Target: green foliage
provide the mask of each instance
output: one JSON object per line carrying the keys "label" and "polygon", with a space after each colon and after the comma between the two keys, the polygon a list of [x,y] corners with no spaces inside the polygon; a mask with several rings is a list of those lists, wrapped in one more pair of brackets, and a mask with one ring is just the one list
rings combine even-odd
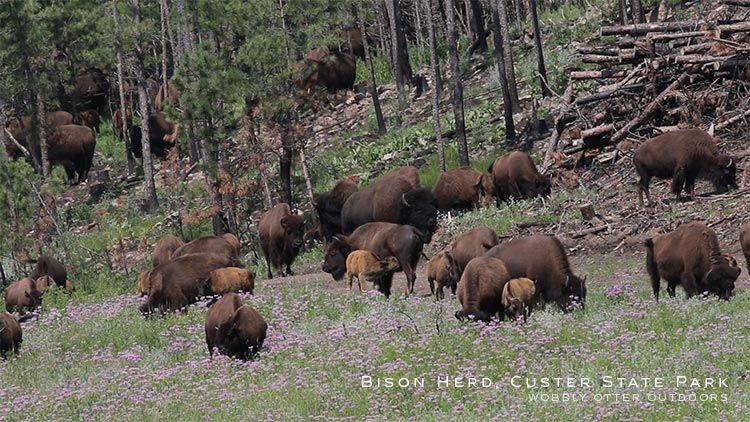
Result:
{"label": "green foliage", "polygon": [[37,203],[33,185],[37,182],[37,178],[28,164],[22,161],[11,161],[5,153],[0,153],[0,232],[5,234],[0,241],[0,254],[20,249],[27,241],[26,234],[33,222],[34,213]]}

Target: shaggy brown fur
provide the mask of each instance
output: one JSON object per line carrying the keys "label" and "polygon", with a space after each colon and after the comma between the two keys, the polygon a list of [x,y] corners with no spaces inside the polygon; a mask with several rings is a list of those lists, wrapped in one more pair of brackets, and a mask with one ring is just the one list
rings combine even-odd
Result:
{"label": "shaggy brown fur", "polygon": [[288,204],[281,202],[263,214],[258,224],[258,231],[262,250],[267,262],[268,278],[273,278],[271,266],[276,268],[281,276],[293,275],[291,265],[303,246],[304,226],[304,217],[299,215],[292,215]]}
{"label": "shaggy brown fur", "polygon": [[488,251],[485,256],[490,256],[501,259],[505,264],[512,278],[525,277],[536,281],[537,300],[542,303],[556,302],[564,312],[571,310],[573,302],[584,306],[587,291],[585,282],[586,278],[581,279],[572,273],[565,249],[558,239],[552,236],[533,235],[497,245]]}
{"label": "shaggy brown fur", "polygon": [[518,151],[514,151],[497,158],[493,164],[488,170],[492,174],[496,198],[498,206],[501,200],[507,200],[511,198],[518,199],[525,199],[540,196],[546,196],[550,195],[551,184],[548,178],[539,172],[530,156],[526,153]]}
{"label": "shaggy brown fur", "polygon": [[750,272],[750,223],[746,223],[741,226],[740,232],[740,243],[744,256],[746,260],[746,264],[749,272]]}
{"label": "shaggy brown fur", "polygon": [[229,243],[234,247],[235,251],[235,256],[238,257],[241,255],[241,243],[238,237],[232,233],[225,233],[220,236],[220,237],[227,241]]}
{"label": "shaggy brown fur", "polygon": [[261,349],[267,333],[267,324],[258,311],[248,305],[243,305],[239,296],[234,293],[227,293],[214,303],[208,310],[205,327],[207,348],[212,357],[214,347],[218,348],[219,352],[245,361],[257,354]]}
{"label": "shaggy brown fur", "polygon": [[182,240],[175,236],[170,234],[167,234],[158,241],[154,248],[152,255],[152,266],[155,268],[170,261],[174,252],[185,244]]}
{"label": "shaggy brown fur", "polygon": [[477,320],[489,322],[493,316],[498,315],[500,319],[504,319],[502,304],[502,294],[505,283],[510,280],[510,276],[502,260],[490,257],[478,257],[471,260],[464,271],[458,286],[458,298],[463,310],[456,311],[455,316],[460,320],[471,317]]}
{"label": "shaggy brown fur", "polygon": [[52,277],[46,275],[36,279],[34,282],[36,286],[36,289],[40,291],[43,295],[45,293],[47,289],[54,285],[56,285]]}
{"label": "shaggy brown fur", "polygon": [[469,167],[462,167],[441,173],[438,178],[433,190],[433,194],[437,202],[438,210],[445,211],[454,209],[463,211],[486,206],[490,203],[494,190],[492,176],[486,172],[482,173]]}
{"label": "shaggy brown fur", "polygon": [[78,175],[77,183],[81,183],[87,179],[88,173],[92,166],[96,142],[94,131],[85,126],[69,124],[60,126],[50,134],[48,141],[48,156],[51,165],[59,164],[64,167],[70,183],[76,183],[75,176]]}
{"label": "shaggy brown fur", "polygon": [[732,158],[719,153],[716,142],[712,136],[700,129],[685,129],[668,132],[650,139],[639,146],[633,157],[633,162],[639,178],[638,187],[639,205],[643,207],[643,197],[644,191],[650,206],[654,206],[649,191],[649,185],[652,177],[672,179],[671,191],[680,200],[683,187],[689,196],[692,196],[695,182],[698,177],[705,177],[713,183],[717,193],[722,193],[729,187],[737,188],[736,177],[736,164]]}
{"label": "shaggy brown fur", "polygon": [[332,190],[319,195],[315,198],[314,205],[320,224],[321,234],[326,241],[330,241],[333,235],[342,233],[341,220],[341,211],[345,202],[352,194],[358,190],[357,179],[351,176],[336,184]]}
{"label": "shaggy brown fur", "polygon": [[189,242],[177,248],[173,253],[171,257],[172,260],[188,254],[207,253],[228,256],[234,258],[238,258],[236,245],[230,242],[225,238],[221,236],[205,236]]}
{"label": "shaggy brown fur", "polygon": [[38,289],[35,281],[30,278],[25,278],[12,284],[6,289],[5,296],[5,304],[7,312],[18,312],[23,315],[26,311],[33,311],[41,305],[43,292]]}
{"label": "shaggy brown fur", "polygon": [[0,313],[0,355],[3,359],[7,358],[8,353],[12,352],[18,355],[20,346],[22,342],[22,328],[14,316],[7,313]]}
{"label": "shaggy brown fur", "polygon": [[317,85],[323,86],[330,92],[334,92],[338,90],[347,90],[352,88],[356,77],[356,62],[351,54],[336,51],[331,52],[326,49],[319,48],[312,51],[306,56],[304,61],[298,66],[303,74],[301,85],[302,90],[306,92]]}
{"label": "shaggy brown fur", "polygon": [[99,133],[99,128],[101,123],[99,114],[96,110],[90,109],[91,110],[80,111],[73,119],[73,123],[84,126],[88,127],[93,130],[97,133]]}
{"label": "shaggy brown fur", "polygon": [[393,257],[388,257],[382,260],[369,251],[363,250],[357,250],[350,253],[346,260],[347,275],[348,281],[348,289],[352,291],[353,280],[357,277],[360,292],[365,290],[365,281],[372,282],[379,291],[382,284],[382,280],[397,271],[400,267],[397,259]]}
{"label": "shaggy brown fur", "polygon": [[735,287],[735,282],[741,271],[738,267],[730,266],[722,254],[716,234],[705,224],[696,222],[681,225],[672,232],[646,240],[647,254],[647,269],[651,279],[652,289],[658,303],[660,287],[660,279],[664,279],[668,282],[667,291],[670,297],[674,297],[676,286],[681,284],[688,298],[697,294],[707,292],[716,295],[725,300],[729,300]]}
{"label": "shaggy brown fur", "polygon": [[[166,90],[164,84],[160,86],[154,100],[154,106],[155,110],[159,111],[163,111],[164,105],[168,104],[174,106],[178,105],[180,97],[178,92],[173,83],[168,83]],[[167,95],[164,95],[166,91]]]}
{"label": "shaggy brown fur", "polygon": [[460,277],[469,261],[478,256],[482,256],[499,242],[496,232],[492,229],[486,226],[479,226],[460,235],[451,243],[451,252],[457,266]]}
{"label": "shaggy brown fur", "polygon": [[55,258],[49,255],[41,254],[36,261],[32,273],[30,277],[35,280],[46,275],[50,276],[58,287],[65,287],[67,279],[67,272],[64,264],[59,261]]}
{"label": "shaggy brown fur", "polygon": [[151,280],[150,281],[152,270],[147,271],[142,271],[140,272],[136,282],[136,289],[137,293],[141,296],[147,296],[150,290]]}
{"label": "shaggy brown fur", "polygon": [[516,278],[508,281],[503,288],[502,297],[502,303],[507,317],[512,320],[523,318],[524,323],[531,314],[536,300],[536,290],[534,282],[527,278]]}
{"label": "shaggy brown fur", "polygon": [[457,285],[461,275],[450,251],[441,251],[430,259],[426,267],[426,274],[430,287],[431,292],[435,297],[436,301],[444,299],[444,287],[450,287],[453,295],[456,294]]}
{"label": "shaggy brown fur", "polygon": [[255,275],[247,269],[234,267],[227,267],[214,270],[209,275],[209,290],[214,294],[222,294],[232,292],[238,292],[242,291],[252,294],[254,290]]}

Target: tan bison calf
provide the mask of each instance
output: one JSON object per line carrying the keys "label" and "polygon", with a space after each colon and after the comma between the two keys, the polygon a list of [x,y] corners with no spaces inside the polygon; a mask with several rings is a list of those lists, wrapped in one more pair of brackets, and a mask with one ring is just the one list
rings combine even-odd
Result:
{"label": "tan bison calf", "polygon": [[514,151],[497,158],[488,170],[492,174],[496,198],[498,206],[501,200],[507,200],[511,198],[518,199],[526,199],[538,196],[549,196],[551,192],[551,185],[550,180],[539,172],[532,159],[526,152]]}
{"label": "tan bison calf", "polygon": [[536,299],[536,290],[534,282],[527,278],[516,278],[508,281],[503,288],[502,297],[502,303],[507,317],[512,320],[516,320],[522,317],[525,322],[532,312]]}
{"label": "tan bison calf", "polygon": [[12,312],[16,311],[23,315],[27,311],[33,311],[41,305],[43,292],[38,289],[35,280],[29,278],[25,278],[12,284],[6,289],[5,296],[5,304],[7,312]]}
{"label": "tan bison calf", "polygon": [[729,300],[735,287],[735,282],[741,271],[738,267],[732,267],[722,254],[716,233],[703,223],[695,222],[681,225],[672,232],[646,240],[647,256],[647,270],[650,276],[654,296],[658,303],[661,278],[668,282],[667,293],[674,298],[676,286],[681,285],[688,298],[701,293],[712,293],[725,300]]}
{"label": "tan bison calf", "polygon": [[444,211],[453,209],[458,210],[468,210],[488,205],[491,201],[494,189],[493,185],[492,176],[487,172],[482,173],[470,167],[462,167],[444,172],[440,174],[433,189],[433,193],[439,210]]}
{"label": "tan bison calf", "polygon": [[151,283],[150,279],[152,272],[151,270],[145,270],[140,272],[136,282],[136,290],[139,295],[143,296],[147,296],[149,293]]}
{"label": "tan bison calf", "polygon": [[22,342],[22,329],[19,323],[14,316],[8,313],[0,313],[0,355],[4,360],[7,356],[8,352],[19,353],[19,349]]}
{"label": "tan bison calf", "polygon": [[455,295],[460,275],[459,269],[450,251],[441,251],[430,259],[426,267],[426,273],[431,292],[435,297],[436,301],[444,299],[444,287],[450,287],[453,295]]}
{"label": "tan bison calf", "polygon": [[392,274],[400,268],[398,261],[395,257],[388,257],[382,260],[372,253],[365,250],[355,250],[349,254],[346,260],[346,275],[348,279],[348,289],[352,291],[353,281],[355,277],[358,279],[359,291],[365,291],[365,281],[372,282],[379,292],[383,290],[381,288],[383,279]]}
{"label": "tan bison calf", "polygon": [[218,349],[219,353],[244,360],[251,358],[260,351],[266,336],[267,325],[260,313],[252,307],[242,304],[241,298],[235,293],[226,293],[212,305],[207,312],[205,328],[207,349],[212,357],[214,346]]}
{"label": "tan bison calf", "polygon": [[254,288],[254,283],[255,275],[247,269],[235,267],[227,267],[214,270],[209,274],[209,290],[214,294],[222,294],[232,292],[238,292],[242,291],[253,294]]}
{"label": "tan bison calf", "polygon": [[465,269],[458,286],[458,297],[463,309],[455,313],[456,318],[460,320],[472,317],[476,320],[490,322],[492,316],[498,315],[500,319],[504,319],[502,303],[502,294],[504,287],[510,276],[502,260],[490,257],[478,257],[471,260]]}

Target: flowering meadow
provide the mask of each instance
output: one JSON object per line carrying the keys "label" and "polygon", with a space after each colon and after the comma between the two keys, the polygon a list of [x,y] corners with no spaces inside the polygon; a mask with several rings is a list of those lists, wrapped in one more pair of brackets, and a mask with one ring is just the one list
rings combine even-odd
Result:
{"label": "flowering meadow", "polygon": [[[142,299],[134,295],[122,295],[96,302],[77,293],[59,304],[46,305],[38,320],[24,323],[24,342],[19,356],[0,362],[0,420],[133,420],[156,419],[190,420],[325,419],[400,419],[625,420],[745,420],[750,414],[750,295],[741,290],[729,303],[709,298],[685,300],[680,290],[677,298],[653,302],[640,255],[623,258],[605,257],[576,267],[576,272],[588,275],[589,293],[585,309],[566,315],[551,307],[534,313],[526,325],[499,321],[489,325],[458,322],[453,315],[460,304],[448,295],[442,303],[420,294],[404,298],[402,276],[390,301],[375,292],[349,292],[322,273],[269,281],[259,280],[255,296],[245,296],[245,302],[257,308],[266,318],[270,329],[259,358],[243,364],[223,356],[209,357],[204,338],[205,307],[191,307],[188,313],[145,319],[136,310]],[[426,285],[423,272],[416,283]],[[706,387],[706,377],[717,383]],[[703,385],[690,385],[698,377]]]}

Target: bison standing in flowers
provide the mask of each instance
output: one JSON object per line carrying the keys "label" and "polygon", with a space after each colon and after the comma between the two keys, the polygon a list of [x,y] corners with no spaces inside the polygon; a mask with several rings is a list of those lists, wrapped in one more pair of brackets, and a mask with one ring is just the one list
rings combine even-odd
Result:
{"label": "bison standing in flowers", "polygon": [[491,257],[478,257],[471,260],[465,269],[458,286],[458,298],[463,308],[455,313],[455,317],[460,320],[469,318],[490,323],[491,318],[496,315],[502,320],[505,316],[502,304],[502,295],[503,289],[510,276],[502,260]]}
{"label": "bison standing in flowers", "polygon": [[19,353],[19,349],[22,342],[22,329],[17,319],[12,315],[8,313],[0,313],[0,355],[4,360],[7,356],[8,352]]}
{"label": "bison standing in flowers", "polygon": [[257,354],[261,349],[266,336],[267,324],[258,311],[248,305],[243,305],[240,296],[235,293],[227,293],[217,300],[209,309],[207,313],[205,326],[206,342],[209,353],[213,357],[213,351],[216,347],[220,353],[243,360],[247,360]]}
{"label": "bison standing in flowers", "polygon": [[299,253],[303,245],[304,229],[304,218],[299,215],[293,215],[287,203],[280,203],[263,214],[258,224],[258,232],[262,251],[266,260],[269,279],[273,278],[272,265],[278,270],[281,276],[292,275],[291,265]]}
{"label": "bison standing in flowers", "polygon": [[363,250],[357,250],[350,253],[346,259],[346,275],[348,279],[348,289],[352,289],[354,277],[358,279],[358,284],[360,292],[365,290],[365,281],[372,282],[379,291],[382,291],[383,279],[387,277],[392,277],[393,273],[399,269],[399,264],[397,259],[391,256],[381,259],[369,251]]}

